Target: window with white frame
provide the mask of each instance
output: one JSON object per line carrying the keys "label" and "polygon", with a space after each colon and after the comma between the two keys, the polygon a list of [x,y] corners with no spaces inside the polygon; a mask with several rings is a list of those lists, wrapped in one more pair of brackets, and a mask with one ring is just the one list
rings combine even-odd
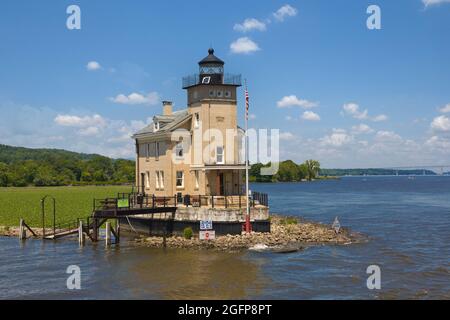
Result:
{"label": "window with white frame", "polygon": [[177,171],[176,174],[176,187],[179,188],[184,188],[184,172],[182,171]]}
{"label": "window with white frame", "polygon": [[154,130],[152,131],[156,132],[159,131],[160,127],[160,126],[159,122],[154,122],[153,124],[153,128]]}
{"label": "window with white frame", "polygon": [[184,156],[183,143],[181,141],[176,144],[176,151],[175,149],[176,154],[176,158],[178,159],[182,159]]}
{"label": "window with white frame", "polygon": [[161,143],[157,142],[155,144],[155,159],[157,160],[159,159],[160,151],[160,144]]}
{"label": "window with white frame", "polygon": [[219,164],[224,164],[224,150],[223,146],[217,146],[216,151],[216,163]]}
{"label": "window with white frame", "polygon": [[199,188],[199,171],[194,171],[195,179],[195,189],[198,190]]}
{"label": "window with white frame", "polygon": [[164,171],[159,171],[159,185],[161,190],[164,190]]}
{"label": "window with white frame", "polygon": [[200,124],[200,115],[199,113],[195,113],[194,116],[194,126],[195,128],[199,128]]}
{"label": "window with white frame", "polygon": [[147,171],[145,177],[145,182],[146,188],[150,188],[150,173],[151,172]]}
{"label": "window with white frame", "polygon": [[159,176],[160,172],[158,171],[156,171],[155,178],[155,182],[156,190],[159,190],[160,189],[160,185],[159,183],[160,179]]}

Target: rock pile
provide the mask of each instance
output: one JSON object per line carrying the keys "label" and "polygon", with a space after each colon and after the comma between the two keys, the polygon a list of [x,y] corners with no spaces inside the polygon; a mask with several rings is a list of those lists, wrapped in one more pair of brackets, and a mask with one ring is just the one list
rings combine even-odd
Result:
{"label": "rock pile", "polygon": [[304,246],[314,244],[347,244],[357,241],[347,229],[343,228],[338,234],[329,226],[321,224],[309,222],[301,222],[294,218],[289,218],[278,216],[272,216],[271,221],[271,233],[256,233],[237,235],[218,236],[215,240],[207,241],[202,241],[197,238],[187,239],[180,237],[171,237],[164,239],[160,237],[141,237],[135,240],[136,244],[151,247],[158,247],[200,249],[211,249],[227,251],[245,250],[259,244],[268,246],[270,248],[277,248],[282,251],[282,248],[291,248],[295,247],[300,249]]}

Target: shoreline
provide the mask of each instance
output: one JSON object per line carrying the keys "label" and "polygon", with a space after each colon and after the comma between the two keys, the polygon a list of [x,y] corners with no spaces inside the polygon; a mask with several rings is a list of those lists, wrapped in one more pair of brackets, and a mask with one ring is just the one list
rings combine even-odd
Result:
{"label": "shoreline", "polygon": [[275,214],[271,216],[271,233],[259,233],[253,232],[249,234],[217,236],[214,241],[202,241],[197,238],[186,239],[180,236],[172,237],[167,237],[165,240],[161,237],[151,237],[142,235],[134,240],[136,245],[145,247],[160,248],[192,249],[197,250],[235,251],[250,250],[258,251],[289,252],[299,251],[309,246],[316,245],[346,245],[363,242],[366,238],[361,234],[352,232],[347,228],[341,228],[338,234],[328,225],[309,221],[305,221],[296,217],[283,216]]}
{"label": "shoreline", "polygon": [[[363,234],[351,232],[350,229],[344,227],[337,233],[328,225],[316,222],[308,221],[295,217],[275,214],[271,216],[271,233],[259,233],[253,232],[249,234],[217,236],[215,240],[206,241],[199,240],[197,235],[189,239],[179,236],[172,236],[165,238],[157,236],[134,235],[128,231],[126,234],[131,237],[130,242],[137,246],[144,247],[159,248],[206,250],[227,251],[233,252],[246,250],[282,252],[290,252],[299,251],[313,245],[346,245],[360,243],[367,239]],[[7,237],[18,237],[19,233],[19,227],[6,227],[0,226],[0,236]],[[38,236],[43,232],[37,227],[35,231]],[[47,230],[51,232],[52,228]]]}

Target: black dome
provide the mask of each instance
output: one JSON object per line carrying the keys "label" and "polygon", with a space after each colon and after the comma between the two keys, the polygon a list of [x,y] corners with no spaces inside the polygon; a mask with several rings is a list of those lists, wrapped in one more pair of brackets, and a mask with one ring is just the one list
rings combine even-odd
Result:
{"label": "black dome", "polygon": [[208,64],[214,64],[223,65],[225,64],[224,61],[223,61],[214,55],[214,49],[212,48],[211,47],[208,51],[208,56],[199,62],[199,65]]}

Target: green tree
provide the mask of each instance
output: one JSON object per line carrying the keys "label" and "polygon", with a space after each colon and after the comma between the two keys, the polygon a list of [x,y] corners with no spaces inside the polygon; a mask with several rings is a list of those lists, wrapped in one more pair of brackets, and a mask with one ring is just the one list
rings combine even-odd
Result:
{"label": "green tree", "polygon": [[315,160],[308,160],[304,163],[307,169],[307,177],[308,181],[311,181],[316,178],[320,170],[320,165],[319,161]]}
{"label": "green tree", "polygon": [[7,187],[9,182],[9,176],[8,178],[9,172],[9,170],[8,165],[2,162],[0,162],[0,187]]}

